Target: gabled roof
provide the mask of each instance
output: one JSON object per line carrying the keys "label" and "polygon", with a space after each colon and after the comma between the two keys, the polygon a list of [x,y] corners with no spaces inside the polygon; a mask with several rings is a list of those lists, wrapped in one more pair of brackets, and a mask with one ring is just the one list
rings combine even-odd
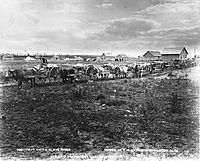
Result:
{"label": "gabled roof", "polygon": [[166,56],[175,55],[179,55],[181,54],[173,53],[175,54],[171,53],[173,54],[169,53],[164,53],[166,54],[162,54],[162,56]]}
{"label": "gabled roof", "polygon": [[102,56],[113,56],[113,54],[109,52],[105,53],[103,53]]}
{"label": "gabled roof", "polygon": [[118,55],[116,56],[118,57],[129,57],[125,54],[120,54]]}
{"label": "gabled roof", "polygon": [[114,56],[106,56],[107,59],[110,58],[114,59],[116,57]]}
{"label": "gabled roof", "polygon": [[184,50],[188,53],[185,47],[177,47],[175,48],[164,48],[162,56],[163,55],[170,54],[170,55],[174,55],[179,54]]}
{"label": "gabled roof", "polygon": [[149,53],[156,57],[161,56],[161,53],[158,51],[148,51],[142,56],[144,56],[148,53]]}

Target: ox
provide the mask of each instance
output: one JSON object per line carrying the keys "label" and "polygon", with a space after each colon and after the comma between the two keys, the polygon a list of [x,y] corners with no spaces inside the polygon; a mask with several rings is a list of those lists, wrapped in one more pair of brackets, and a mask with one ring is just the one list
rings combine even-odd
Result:
{"label": "ox", "polygon": [[36,71],[33,69],[16,69],[14,70],[9,70],[8,73],[8,78],[12,78],[16,81],[18,82],[18,88],[21,88],[22,86],[22,84],[25,80],[26,82],[31,81],[31,87],[35,86],[35,80],[30,77],[27,76],[32,76],[36,74]]}
{"label": "ox", "polygon": [[120,69],[120,74],[122,78],[126,78],[128,73],[128,67],[126,66],[121,66]]}
{"label": "ox", "polygon": [[66,69],[67,68],[62,68],[60,71],[60,76],[62,80],[63,83],[65,83],[69,80],[72,84],[74,82],[76,78],[75,79],[76,69],[72,68]]}
{"label": "ox", "polygon": [[98,67],[98,75],[101,76],[102,80],[108,78],[109,78],[110,71],[106,68],[108,67],[100,66],[102,67]]}

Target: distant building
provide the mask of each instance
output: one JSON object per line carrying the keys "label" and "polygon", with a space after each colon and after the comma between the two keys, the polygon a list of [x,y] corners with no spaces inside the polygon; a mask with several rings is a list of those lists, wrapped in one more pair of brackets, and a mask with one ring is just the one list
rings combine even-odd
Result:
{"label": "distant building", "polygon": [[78,56],[73,56],[69,55],[63,60],[76,61],[83,61],[83,58],[79,56],[77,57]]}
{"label": "distant building", "polygon": [[41,59],[43,57],[47,59],[48,60],[53,60],[51,59],[55,56],[53,55],[43,55],[42,57],[41,55]]}
{"label": "distant building", "polygon": [[38,55],[38,53],[35,57],[34,55],[34,58],[40,60],[42,58],[44,58],[48,60],[53,60],[54,55],[48,55],[42,54]]}
{"label": "distant building", "polygon": [[114,61],[115,60],[115,56],[112,55],[112,53],[103,53],[101,57],[102,60]]}
{"label": "distant building", "polygon": [[143,56],[144,59],[149,60],[159,60],[161,57],[161,53],[158,51],[147,51]]}
{"label": "distant building", "polygon": [[25,55],[14,55],[14,60],[23,60],[28,56]]}
{"label": "distant building", "polygon": [[116,56],[115,59],[117,61],[127,61],[129,59],[127,55],[123,54],[120,54]]}
{"label": "distant building", "polygon": [[83,58],[79,56],[75,56],[76,61],[83,61]]}
{"label": "distant building", "polygon": [[14,60],[14,55],[12,54],[6,54],[2,56],[2,60]]}
{"label": "distant building", "polygon": [[95,59],[95,61],[101,61],[102,60],[101,57],[97,56]]}
{"label": "distant building", "polygon": [[163,61],[164,60],[168,60],[183,59],[187,59],[188,52],[184,46],[183,48],[179,49],[164,49],[164,52],[161,57]]}
{"label": "distant building", "polygon": [[101,57],[102,60],[106,60],[106,54],[104,52]]}
{"label": "distant building", "polygon": [[87,58],[83,60],[88,61],[89,61],[89,62],[94,60],[91,58]]}
{"label": "distant building", "polygon": [[52,55],[54,56],[50,59],[53,60],[61,60],[60,56],[58,55]]}

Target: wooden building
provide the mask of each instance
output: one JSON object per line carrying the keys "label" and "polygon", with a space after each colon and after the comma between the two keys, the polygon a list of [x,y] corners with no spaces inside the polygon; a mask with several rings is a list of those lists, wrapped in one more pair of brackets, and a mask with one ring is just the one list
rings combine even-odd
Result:
{"label": "wooden building", "polygon": [[168,60],[183,59],[187,59],[188,52],[186,48],[184,47],[180,49],[164,49],[164,51],[161,57],[163,61],[164,60]]}
{"label": "wooden building", "polygon": [[54,56],[50,59],[53,60],[61,60],[61,59],[60,55],[52,55]]}
{"label": "wooden building", "polygon": [[102,60],[113,61],[115,61],[115,56],[112,55],[112,53],[103,53],[101,57]]}
{"label": "wooden building", "polygon": [[83,58],[79,56],[69,55],[63,60],[70,61],[83,61]]}
{"label": "wooden building", "polygon": [[115,57],[115,61],[127,61],[129,59],[127,55],[123,54],[120,54]]}
{"label": "wooden building", "polygon": [[2,56],[2,60],[14,60],[14,55],[12,54],[5,54]]}
{"label": "wooden building", "polygon": [[159,60],[161,57],[161,53],[158,51],[147,51],[143,56],[144,59],[149,60]]}

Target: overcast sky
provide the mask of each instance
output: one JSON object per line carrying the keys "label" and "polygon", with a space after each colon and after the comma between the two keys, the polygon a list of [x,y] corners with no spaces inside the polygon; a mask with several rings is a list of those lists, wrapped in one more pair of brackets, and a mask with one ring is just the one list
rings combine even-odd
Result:
{"label": "overcast sky", "polygon": [[114,54],[123,53],[134,56],[143,54],[148,50],[157,50],[161,51],[165,48],[178,48],[184,46],[192,53],[196,47],[196,52],[200,52],[200,0],[0,0],[0,51],[15,51],[22,52],[25,50],[31,52],[44,52],[79,53],[100,54],[103,52],[113,52]]}

